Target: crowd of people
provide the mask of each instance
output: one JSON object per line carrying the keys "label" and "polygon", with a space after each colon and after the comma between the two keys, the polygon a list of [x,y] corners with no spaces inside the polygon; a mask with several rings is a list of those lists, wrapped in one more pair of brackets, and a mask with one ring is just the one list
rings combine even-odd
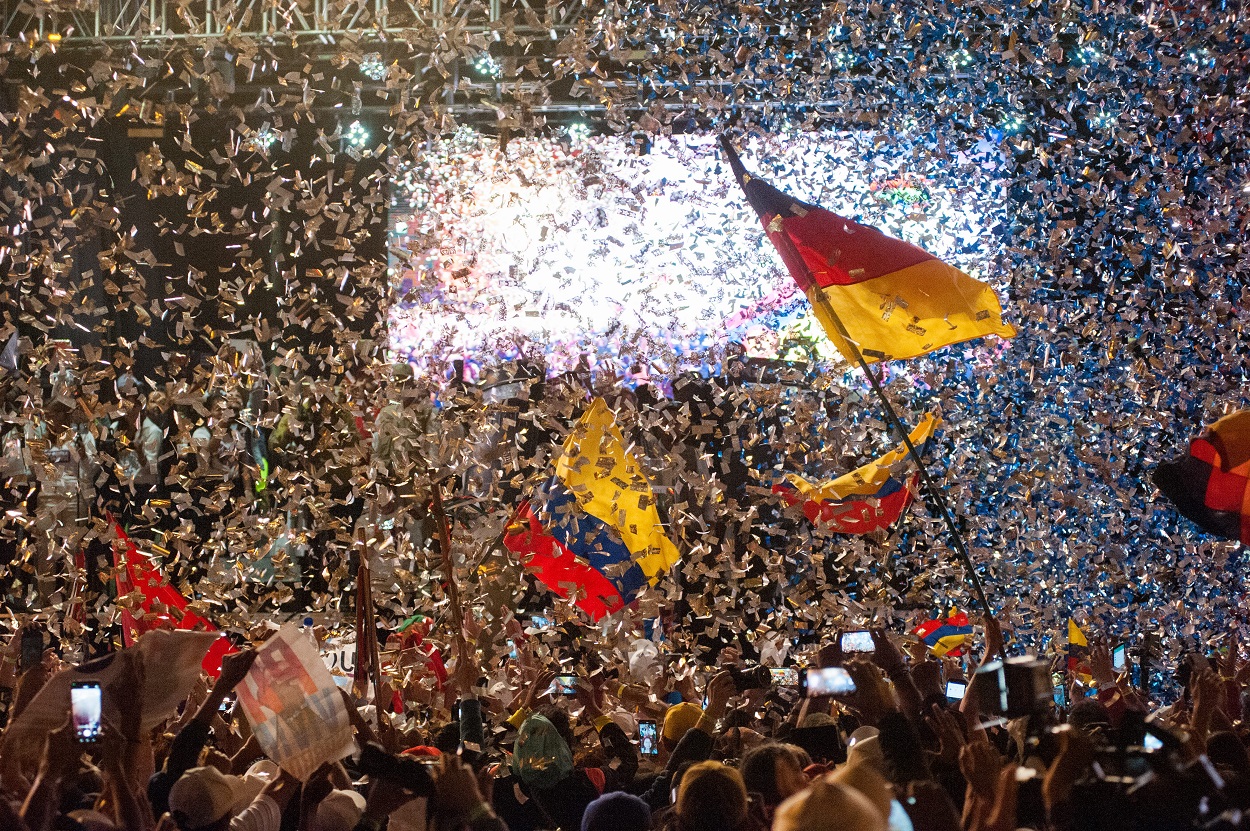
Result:
{"label": "crowd of people", "polygon": [[[673,654],[645,662],[623,652],[559,654],[545,629],[511,620],[503,659],[481,646],[471,622],[441,690],[449,706],[424,720],[387,681],[364,699],[342,689],[358,750],[299,781],[266,756],[232,693],[247,676],[263,636],[225,659],[215,680],[206,676],[172,715],[150,730],[140,729],[146,671],[132,648],[112,656],[121,667],[101,694],[115,703],[119,717],[85,738],[70,716],[30,754],[0,738],[3,827],[23,831],[52,829],[230,831],[415,831],[468,828],[478,831],[835,831],[1240,828],[1250,803],[1250,762],[1243,710],[1250,670],[1233,638],[1212,658],[1194,654],[1181,659],[1182,693],[1174,702],[1152,701],[1115,670],[1107,643],[1094,642],[1086,665],[1060,682],[1070,696],[1056,705],[1050,685],[1032,689],[1028,677],[1051,678],[1045,663],[1039,676],[1017,657],[1006,660],[1000,625],[989,617],[977,648],[982,659],[936,657],[914,638],[871,629],[872,650],[850,653],[835,632],[801,664],[769,668],[748,664],[730,647],[709,667]],[[31,665],[22,643],[39,629],[32,623],[15,633],[3,655],[1,683],[13,691],[10,726],[54,674],[71,672],[52,648]],[[815,677],[831,672],[850,683],[818,687]]]}

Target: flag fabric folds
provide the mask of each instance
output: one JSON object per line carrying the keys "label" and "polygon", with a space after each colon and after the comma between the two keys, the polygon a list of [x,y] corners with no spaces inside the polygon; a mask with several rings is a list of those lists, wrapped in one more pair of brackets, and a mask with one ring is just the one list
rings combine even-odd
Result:
{"label": "flag fabric folds", "polygon": [[1068,645],[1067,668],[1070,674],[1074,675],[1084,684],[1088,686],[1092,680],[1092,674],[1089,659],[1089,648],[1087,636],[1075,621],[1069,617],[1068,624]]}
{"label": "flag fabric folds", "polygon": [[1240,410],[1222,418],[1208,428],[1203,435],[1191,441],[1188,456],[1159,464],[1152,477],[1155,484],[1176,506],[1183,515],[1213,535],[1250,545],[1250,410]]}
{"label": "flag fabric folds", "polygon": [[[902,479],[895,475],[895,470],[908,456],[905,444],[900,445],[876,459],[844,475],[823,483],[814,483],[796,474],[788,474],[786,482],[773,486],[773,492],[780,495],[791,505],[802,503],[805,515],[811,522],[830,526],[834,533],[867,534],[892,526],[912,502],[918,489],[918,473]],[[922,445],[930,439],[941,421],[935,414],[927,413],[908,436],[914,446]]]}
{"label": "flag fabric folds", "polygon": [[795,199],[748,173],[727,139],[723,145],[736,178],[793,278],[812,303],[814,312],[829,338],[848,360],[853,361],[853,354],[828,312],[831,307],[866,360],[881,361],[914,357],[951,345],[992,334],[1011,339],[1017,331],[1002,320],[1002,307],[993,289],[916,246],[819,207]]}
{"label": "flag fabric folds", "polygon": [[959,657],[973,631],[971,623],[966,613],[952,608],[946,618],[934,618],[924,622],[911,631],[916,636],[929,647],[931,653],[937,657]]}
{"label": "flag fabric folds", "polygon": [[565,442],[553,476],[532,498],[519,506],[505,531],[504,543],[545,584],[562,597],[571,598],[595,621],[627,604],[645,584],[654,584],[678,559],[676,548],[664,533],[649,482],[637,460],[628,451],[610,410],[602,399],[595,400]]}
{"label": "flag fabric folds", "polygon": [[[123,606],[121,616],[124,646],[131,647],[142,634],[155,629],[216,631],[215,625],[188,609],[189,601],[168,582],[158,568],[137,547],[115,519],[113,525],[117,540],[114,545],[114,562],[116,569],[116,581],[119,598],[138,592],[141,597],[140,604],[144,614],[137,619],[129,608]],[[237,651],[227,637],[220,637],[212,645],[204,658],[202,668],[214,677],[219,676],[222,657]]]}
{"label": "flag fabric folds", "polygon": [[826,528],[833,533],[852,535],[865,535],[891,528],[911,504],[918,490],[919,476],[917,472],[903,481],[891,476],[877,492],[865,497],[852,497],[841,500],[818,500],[806,498],[798,488],[789,482],[773,485],[773,492],[781,496],[788,505],[800,505],[809,522]]}

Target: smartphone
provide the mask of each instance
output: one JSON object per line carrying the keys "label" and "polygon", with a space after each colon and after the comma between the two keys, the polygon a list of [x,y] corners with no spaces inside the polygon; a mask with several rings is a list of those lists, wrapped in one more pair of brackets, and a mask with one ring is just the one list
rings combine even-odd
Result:
{"label": "smartphone", "polygon": [[1148,732],[1147,732],[1143,738],[1142,745],[1143,749],[1150,751],[1157,751],[1163,749],[1164,743],[1156,736]]}
{"label": "smartphone", "polygon": [[223,699],[219,707],[219,711],[223,718],[228,719],[235,705],[235,700],[234,696],[226,696]]}
{"label": "smartphone", "polygon": [[530,619],[531,627],[535,629],[548,629],[551,625],[550,619],[542,616],[534,615]]}
{"label": "smartphone", "polygon": [[20,653],[20,668],[24,671],[39,665],[42,661],[44,646],[43,632],[37,629],[29,629],[21,636]]}
{"label": "smartphone", "polygon": [[638,725],[639,744],[640,754],[648,756],[656,756],[659,754],[657,722],[653,720],[639,720]]}
{"label": "smartphone", "polygon": [[797,687],[799,684],[799,673],[797,668],[770,668],[770,672],[772,683],[777,686]]}
{"label": "smartphone", "polygon": [[868,653],[875,652],[875,645],[870,632],[866,630],[843,632],[839,641],[843,652]]}
{"label": "smartphone", "polygon": [[1059,682],[1053,684],[1053,700],[1057,708],[1068,708],[1068,702],[1067,688],[1064,683]]}
{"label": "smartphone", "polygon": [[71,684],[71,714],[75,737],[79,743],[93,743],[98,741],[101,730],[102,696],[99,681],[76,681]]}
{"label": "smartphone", "polygon": [[1123,670],[1127,663],[1127,643],[1121,643],[1113,648],[1111,652],[1112,666],[1114,670],[1118,672]]}
{"label": "smartphone", "polygon": [[571,697],[576,695],[577,676],[570,674],[562,674],[557,676],[550,689],[549,692]]}
{"label": "smartphone", "polygon": [[806,688],[808,696],[818,696],[843,695],[855,692],[856,687],[849,673],[843,667],[828,667],[817,669],[808,669],[806,677]]}
{"label": "smartphone", "polygon": [[946,688],[946,696],[949,702],[956,702],[960,701],[964,698],[967,687],[967,683],[962,681],[952,681],[947,681]]}

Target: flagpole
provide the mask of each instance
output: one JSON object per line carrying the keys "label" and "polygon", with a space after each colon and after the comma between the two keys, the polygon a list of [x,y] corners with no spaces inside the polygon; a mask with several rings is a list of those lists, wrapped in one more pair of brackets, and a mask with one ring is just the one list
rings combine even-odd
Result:
{"label": "flagpole", "polygon": [[[867,377],[874,392],[882,404],[888,422],[900,436],[912,460],[916,463],[923,482],[932,499],[937,505],[957,554],[963,563],[967,578],[972,585],[975,595],[985,614],[990,617],[994,615],[989,605],[981,582],[946,502],[944,495],[930,475],[923,459],[913,444],[908,430],[894,409],[877,377],[871,370],[865,358],[852,338],[838,315],[821,291],[814,291],[812,300],[834,325],[837,332],[849,349],[856,363]],[[741,162],[727,136],[722,135],[719,142],[730,158],[732,166],[742,169]],[[809,285],[816,285],[815,277],[803,266]]]}

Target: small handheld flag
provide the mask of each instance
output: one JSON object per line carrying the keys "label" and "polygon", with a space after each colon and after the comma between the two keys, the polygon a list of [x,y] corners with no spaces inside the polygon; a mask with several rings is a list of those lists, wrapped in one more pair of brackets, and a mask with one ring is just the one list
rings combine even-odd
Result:
{"label": "small handheld flag", "polygon": [[936,618],[925,621],[913,630],[912,634],[916,636],[929,647],[931,653],[937,657],[959,657],[973,632],[971,623],[966,613],[952,608],[945,619]]}
{"label": "small handheld flag", "polygon": [[1088,686],[1092,680],[1092,673],[1089,661],[1089,648],[1087,636],[1075,621],[1069,617],[1068,626],[1068,648],[1067,667],[1069,672],[1076,677],[1084,684]]}

